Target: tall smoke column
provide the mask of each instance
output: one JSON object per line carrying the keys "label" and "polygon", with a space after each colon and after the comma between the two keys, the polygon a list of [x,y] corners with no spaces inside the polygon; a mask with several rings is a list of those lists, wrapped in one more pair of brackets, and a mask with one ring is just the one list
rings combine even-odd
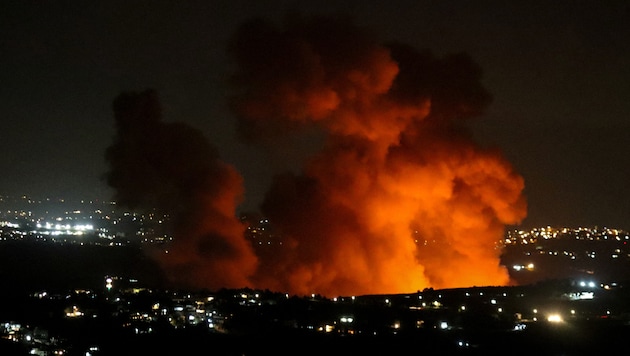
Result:
{"label": "tall smoke column", "polygon": [[169,214],[173,223],[174,239],[167,251],[155,255],[172,283],[178,286],[201,288],[242,287],[251,285],[248,279],[255,271],[257,260],[250,245],[243,236],[244,228],[235,215],[236,207],[243,195],[242,178],[233,167],[222,162],[218,157],[218,153],[207,141],[200,132],[182,123],[163,123],[158,97],[155,91],[149,90],[139,93],[122,93],[113,102],[117,134],[113,143],[106,151],[106,158],[110,167],[107,177],[108,184],[115,189],[115,199],[120,203],[133,209],[155,209],[159,212]]}
{"label": "tall smoke column", "polygon": [[458,54],[439,58],[400,44],[384,45],[346,18],[289,18],[280,26],[261,20],[248,21],[237,31],[229,49],[238,66],[232,78],[235,91],[230,104],[240,121],[241,132],[251,143],[270,142],[269,137],[288,134],[300,128],[316,127],[327,133],[323,147],[305,163],[301,174],[286,173],[276,176],[261,208],[287,238],[283,248],[260,256],[262,267],[255,276],[256,282],[271,288],[299,293],[322,293],[327,295],[406,292],[428,287],[442,288],[477,285],[497,285],[510,283],[507,271],[500,263],[497,243],[502,237],[504,225],[518,223],[526,216],[523,180],[498,152],[484,149],[473,142],[464,125],[465,119],[480,115],[490,101],[490,96],[480,83],[481,71],[466,55]]}

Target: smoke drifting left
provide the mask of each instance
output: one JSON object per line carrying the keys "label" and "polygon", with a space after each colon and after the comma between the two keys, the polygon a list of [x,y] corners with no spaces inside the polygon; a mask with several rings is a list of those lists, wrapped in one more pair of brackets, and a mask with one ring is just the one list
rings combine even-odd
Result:
{"label": "smoke drifting left", "polygon": [[249,285],[248,277],[255,271],[257,260],[251,246],[243,239],[244,228],[234,213],[241,200],[243,192],[241,176],[233,167],[219,160],[218,154],[198,130],[181,123],[162,123],[160,104],[156,92],[148,90],[140,93],[123,93],[116,98],[113,104],[117,133],[114,143],[107,149],[106,158],[110,166],[107,181],[115,190],[115,199],[124,205],[139,209],[154,209],[171,215],[175,237],[168,254],[161,253],[156,255],[167,276],[176,285],[201,288],[240,287]]}
{"label": "smoke drifting left", "polygon": [[465,121],[481,114],[492,98],[480,83],[481,70],[467,55],[457,54],[441,57],[400,44],[382,44],[375,36],[344,18],[293,18],[278,24],[256,19],[240,26],[228,50],[237,65],[232,77],[233,93],[230,101],[243,139],[254,145],[263,145],[304,130],[318,129],[324,136],[321,148],[305,161],[300,174],[278,172],[260,209],[284,235],[286,244],[269,254],[254,255],[234,214],[242,192],[241,179],[231,166],[221,162],[212,148],[197,131],[182,124],[162,124],[155,93],[123,94],[113,102],[119,136],[106,154],[111,167],[109,181],[121,202],[140,207],[158,207],[172,213],[176,224],[175,242],[168,256],[160,259],[170,275],[192,285],[208,287],[248,285],[299,294],[318,293],[328,295],[408,292],[426,287],[440,288],[509,284],[508,272],[499,263],[500,250],[495,249],[506,225],[520,222],[526,215],[523,180],[499,152],[482,148],[473,141],[467,131]]}

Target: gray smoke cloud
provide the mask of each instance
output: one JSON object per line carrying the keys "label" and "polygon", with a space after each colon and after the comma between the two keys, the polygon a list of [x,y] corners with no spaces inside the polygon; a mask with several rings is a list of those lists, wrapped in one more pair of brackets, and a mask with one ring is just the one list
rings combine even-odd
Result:
{"label": "gray smoke cloud", "polygon": [[153,89],[142,92],[122,93],[112,102],[117,132],[113,143],[106,151],[106,158],[110,168],[107,174],[107,182],[115,191],[115,198],[120,204],[136,209],[154,209],[170,215],[173,226],[174,240],[168,247],[168,254],[161,250],[153,254],[173,284],[190,287],[211,288],[250,286],[249,277],[253,273],[258,263],[250,244],[243,237],[244,227],[235,215],[236,207],[241,201],[243,193],[242,178],[234,168],[220,160],[217,151],[205,138],[200,131],[180,122],[163,122],[158,95]]}

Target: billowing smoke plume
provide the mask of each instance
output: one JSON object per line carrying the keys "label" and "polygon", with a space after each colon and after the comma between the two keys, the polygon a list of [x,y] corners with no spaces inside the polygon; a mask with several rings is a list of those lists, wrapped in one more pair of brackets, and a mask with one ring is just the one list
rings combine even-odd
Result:
{"label": "billowing smoke plume", "polygon": [[235,214],[243,192],[241,177],[232,167],[219,160],[217,152],[198,131],[181,123],[162,123],[157,94],[152,91],[122,94],[113,102],[118,135],[106,155],[110,168],[108,183],[115,189],[117,201],[132,208],[156,209],[171,214],[175,238],[168,252],[157,257],[173,282],[186,286],[213,288],[251,286],[299,294],[320,293],[325,295],[408,292],[426,287],[440,288],[509,283],[507,271],[499,263],[500,250],[495,246],[503,235],[504,225],[519,223],[526,215],[523,180],[499,152],[479,147],[466,130],[467,119],[481,115],[491,98],[480,82],[481,70],[463,53],[441,57],[400,44],[384,45],[346,19],[298,18],[278,26],[258,19],[242,25],[229,48],[238,66],[232,77],[235,91],[231,101],[243,138],[254,144],[269,144],[300,130],[315,129],[324,134],[323,146],[305,162],[300,173],[277,174],[261,207],[284,237],[283,245],[254,253]]}
{"label": "billowing smoke plume", "polygon": [[483,149],[472,141],[465,128],[465,120],[481,114],[490,101],[490,96],[480,83],[481,71],[466,55],[457,54],[439,58],[400,44],[382,45],[369,34],[344,19],[301,18],[287,21],[281,26],[259,20],[248,22],[239,29],[229,49],[238,65],[233,77],[235,93],[230,104],[239,119],[241,134],[253,143],[267,142],[275,135],[286,135],[301,127],[316,127],[327,133],[322,149],[306,162],[300,174],[285,173],[276,176],[261,209],[285,235],[285,245],[271,254],[259,256],[261,264],[255,275],[255,283],[268,288],[296,293],[349,294],[407,292],[428,287],[439,288],[478,285],[496,285],[509,283],[507,271],[499,263],[500,250],[496,248],[506,224],[519,223],[526,215],[523,180],[498,152]]}
{"label": "billowing smoke plume", "polygon": [[113,143],[105,154],[110,167],[107,177],[108,182],[115,190],[115,199],[125,206],[141,210],[157,209],[157,211],[170,214],[174,233],[174,241],[168,248],[168,253],[161,251],[156,257],[173,284],[186,287],[213,288],[250,286],[248,277],[254,273],[257,261],[250,244],[243,238],[244,228],[235,215],[236,207],[241,201],[243,192],[241,176],[230,166],[219,160],[217,151],[206,140],[200,132],[182,123],[163,123],[157,93],[149,90],[141,93],[124,93],[117,97],[113,104],[117,134]]}

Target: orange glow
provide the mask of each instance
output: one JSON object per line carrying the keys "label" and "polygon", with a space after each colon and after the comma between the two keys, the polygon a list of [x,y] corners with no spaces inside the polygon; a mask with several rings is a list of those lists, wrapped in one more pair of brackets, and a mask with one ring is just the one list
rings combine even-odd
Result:
{"label": "orange glow", "polygon": [[[324,141],[296,172],[275,175],[260,209],[282,236],[282,245],[254,252],[235,213],[244,193],[242,177],[232,166],[220,161],[218,154],[199,131],[179,122],[163,122],[155,91],[120,95],[114,102],[117,136],[105,155],[111,168],[107,178],[121,204],[136,208],[158,209],[171,215],[174,239],[167,251],[154,254],[172,283],[179,285],[215,289],[248,286],[297,294],[347,295],[412,292],[427,287],[441,288],[509,284],[507,270],[501,266],[496,242],[502,239],[505,225],[518,223],[526,217],[527,205],[523,194],[524,180],[498,151],[486,149],[475,143],[466,128],[466,120],[481,114],[491,99],[481,84],[481,70],[465,54],[447,55],[442,58],[399,44],[385,45],[345,19],[314,18],[287,21],[282,28],[259,20],[244,24],[229,47],[238,68],[231,79],[237,92],[229,102],[239,121],[240,133],[254,144],[275,143],[278,136],[315,131]],[[286,153],[279,149],[268,152]]]}
{"label": "orange glow", "polygon": [[[387,48],[351,24],[329,19],[302,20],[280,28],[259,22],[245,25],[237,34],[232,52],[240,66],[234,80],[245,89],[233,99],[233,108],[244,127],[252,128],[250,138],[269,135],[267,128],[293,125],[297,122],[317,126],[328,134],[323,147],[305,163],[300,174],[286,174],[276,177],[262,207],[264,213],[281,229],[288,243],[270,256],[259,256],[262,262],[253,279],[258,286],[302,294],[319,293],[331,295],[410,292],[427,287],[443,288],[479,285],[503,285],[509,283],[507,271],[499,262],[500,252],[494,246],[502,238],[504,225],[519,223],[526,215],[523,180],[498,152],[483,149],[471,140],[459,122],[482,112],[490,98],[481,85],[479,69],[466,56],[448,56],[444,59],[400,45]],[[263,31],[267,36],[264,48],[259,45]]]}

